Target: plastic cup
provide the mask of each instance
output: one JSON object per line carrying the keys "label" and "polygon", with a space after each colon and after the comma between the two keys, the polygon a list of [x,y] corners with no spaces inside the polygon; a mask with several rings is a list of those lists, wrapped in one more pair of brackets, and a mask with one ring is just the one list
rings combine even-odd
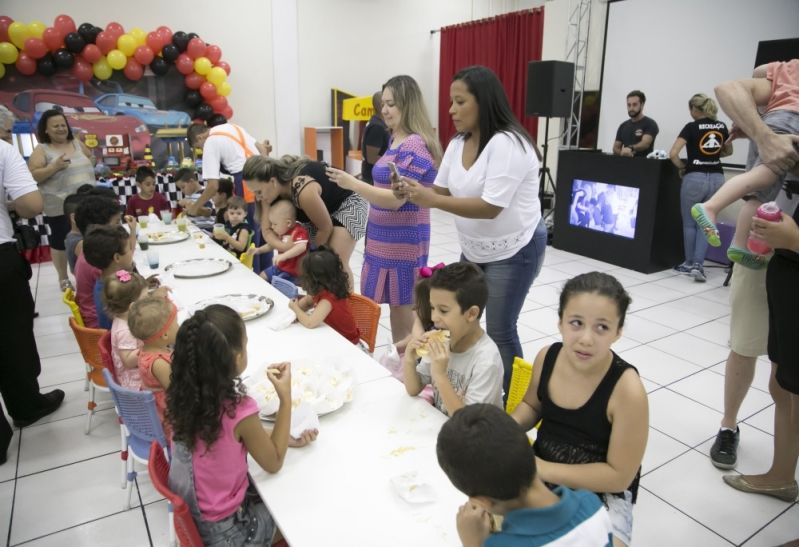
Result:
{"label": "plastic cup", "polygon": [[188,225],[187,227],[188,222],[186,218],[184,217],[180,217],[176,219],[176,224],[178,228],[179,231],[183,232],[187,232],[188,230]]}
{"label": "plastic cup", "polygon": [[154,270],[159,268],[159,253],[157,249],[153,248],[149,248],[146,253],[147,258],[149,267]]}
{"label": "plastic cup", "polygon": [[164,210],[160,212],[161,218],[164,224],[171,224],[172,220],[172,212],[169,210]]}
{"label": "plastic cup", "polygon": [[142,229],[146,229],[148,225],[149,220],[149,216],[147,215],[140,215],[142,216],[138,216],[138,220],[140,228]]}
{"label": "plastic cup", "polygon": [[213,225],[213,233],[215,237],[220,237],[224,235],[225,233],[225,228],[224,224],[218,223],[217,223]]}
{"label": "plastic cup", "polygon": [[147,251],[149,247],[149,239],[148,239],[146,234],[142,233],[139,233],[137,237],[140,248],[143,251]]}

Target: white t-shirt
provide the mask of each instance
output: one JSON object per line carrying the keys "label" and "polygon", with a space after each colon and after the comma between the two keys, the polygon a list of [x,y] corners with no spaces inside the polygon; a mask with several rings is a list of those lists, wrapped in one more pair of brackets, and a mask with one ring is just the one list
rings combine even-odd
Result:
{"label": "white t-shirt", "polygon": [[[228,173],[233,174],[241,172],[247,158],[244,150],[238,141],[239,137],[236,128],[240,129],[246,145],[252,155],[258,154],[255,139],[242,128],[229,123],[210,128],[209,135],[204,144],[203,149],[202,178],[206,179],[220,179],[220,167],[224,166]],[[235,139],[231,138],[220,133],[232,135]]]}
{"label": "white t-shirt", "polygon": [[[503,409],[502,390],[504,370],[500,354],[496,345],[487,334],[483,333],[482,337],[470,348],[464,352],[458,353],[451,352],[447,372],[448,378],[456,393],[463,401],[465,405],[480,403],[492,404]],[[432,384],[431,369],[431,361],[427,358],[422,358],[416,369],[422,384]],[[443,413],[449,415],[438,390],[434,388],[434,405]]]}
{"label": "white t-shirt", "polygon": [[473,219],[455,216],[455,221],[463,254],[469,260],[476,263],[494,262],[512,257],[532,239],[533,233],[541,219],[540,203],[538,198],[539,184],[539,163],[535,153],[525,140],[523,148],[515,135],[501,131],[491,138],[477,160],[469,170],[464,169],[462,161],[464,140],[460,137],[454,138],[447,147],[434,184],[447,189],[453,197],[480,197],[487,203],[504,208],[495,219]]}
{"label": "white t-shirt", "polygon": [[6,194],[10,200],[15,200],[29,193],[38,191],[38,187],[25,162],[13,146],[4,141],[0,141],[0,244],[15,241],[13,227],[6,203]]}

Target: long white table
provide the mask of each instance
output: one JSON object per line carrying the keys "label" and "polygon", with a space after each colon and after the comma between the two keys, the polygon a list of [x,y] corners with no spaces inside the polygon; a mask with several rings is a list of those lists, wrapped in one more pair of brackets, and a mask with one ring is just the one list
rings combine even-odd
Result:
{"label": "long white table", "polygon": [[[270,476],[250,459],[250,473],[258,490],[291,547],[391,545],[460,545],[455,527],[455,513],[466,498],[452,486],[438,465],[435,452],[436,436],[446,417],[425,401],[407,395],[403,386],[375,361],[326,325],[312,330],[296,324],[279,331],[270,329],[272,312],[247,323],[249,364],[245,376],[261,375],[267,364],[280,361],[313,360],[317,362],[347,362],[352,366],[355,383],[352,401],[333,413],[320,418],[320,433],[315,443],[300,449],[290,449],[281,472]],[[184,242],[158,246],[160,257],[159,273],[172,262],[200,257],[225,258],[235,263],[231,270],[219,276],[196,279],[169,279],[175,301],[183,312],[201,299],[228,294],[256,294],[272,298],[276,308],[288,306],[288,299],[204,235],[205,248],[201,250],[193,237]],[[418,483],[432,494],[432,501],[419,504],[404,501],[392,484],[392,479],[408,473],[416,473]],[[137,251],[135,258],[143,275],[150,273],[144,253]],[[157,225],[148,229],[163,230],[163,226]]]}

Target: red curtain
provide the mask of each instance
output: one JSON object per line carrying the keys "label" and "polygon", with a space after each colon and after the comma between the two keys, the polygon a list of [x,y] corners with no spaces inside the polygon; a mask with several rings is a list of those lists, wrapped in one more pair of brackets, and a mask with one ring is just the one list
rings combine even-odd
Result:
{"label": "red curtain", "polygon": [[483,65],[494,71],[502,82],[513,111],[534,139],[537,135],[538,119],[525,116],[527,70],[528,61],[541,60],[543,39],[544,7],[510,13],[487,19],[441,28],[439,86],[439,133],[442,144],[445,148],[455,131],[448,113],[450,102],[449,94],[452,77],[460,70],[471,65]]}

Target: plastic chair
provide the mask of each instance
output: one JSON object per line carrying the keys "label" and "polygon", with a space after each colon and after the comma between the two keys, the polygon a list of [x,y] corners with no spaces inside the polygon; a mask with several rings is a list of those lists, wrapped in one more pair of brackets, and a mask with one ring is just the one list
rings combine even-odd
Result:
{"label": "plastic chair", "polygon": [[167,499],[170,518],[170,543],[172,544],[176,535],[181,547],[203,547],[203,543],[189,508],[181,497],[170,490],[168,486],[168,478],[170,467],[162,448],[157,442],[153,441],[150,446],[148,466],[151,481],[157,491]]}
{"label": "plastic chair", "polygon": [[84,327],[85,325],[79,307],[76,302],[75,298],[75,294],[73,290],[68,288],[64,291],[63,295],[62,300],[69,308],[79,327]]}
{"label": "plastic chair", "polygon": [[374,352],[381,310],[380,305],[369,298],[358,294],[351,294],[348,298],[356,324],[360,332],[360,337],[367,345],[370,353]]}
{"label": "plastic chair", "polygon": [[[108,370],[115,383],[119,383],[117,378],[112,356],[111,335],[109,330],[99,340],[98,345],[101,357],[106,370]],[[120,426],[121,444],[120,456],[122,463],[122,480],[121,484],[123,489],[127,487],[127,461],[128,457],[127,434],[122,419],[118,415],[118,421]]]}
{"label": "plastic chair", "polygon": [[[251,270],[253,269],[254,255],[249,254],[246,249],[239,257],[239,262]],[[248,248],[255,248],[254,244],[250,244]]]}
{"label": "plastic chair", "polygon": [[277,276],[273,276],[271,282],[272,286],[290,299],[297,298],[298,294],[298,289],[296,285],[290,281]]}
{"label": "plastic chair", "polygon": [[74,317],[69,317],[69,324],[74,334],[87,368],[87,379],[90,389],[89,400],[87,404],[87,417],[84,432],[88,435],[90,431],[93,414],[97,405],[95,401],[96,391],[109,391],[101,371],[106,370],[100,350],[100,341],[104,334],[110,332],[105,329],[96,329],[79,326]]}
{"label": "plastic chair", "polygon": [[522,400],[526,392],[532,377],[533,369],[533,365],[519,357],[515,357],[512,366],[512,374],[506,404],[506,412],[510,415]]}
{"label": "plastic chair", "polygon": [[150,444],[154,441],[165,447],[168,443],[155,405],[155,399],[153,393],[149,391],[135,391],[121,387],[113,379],[108,370],[104,370],[103,375],[111,392],[117,412],[123,421],[127,436],[128,455],[127,464],[127,485],[128,489],[126,509],[130,509],[133,483],[137,475],[134,465],[135,461],[148,464]]}

